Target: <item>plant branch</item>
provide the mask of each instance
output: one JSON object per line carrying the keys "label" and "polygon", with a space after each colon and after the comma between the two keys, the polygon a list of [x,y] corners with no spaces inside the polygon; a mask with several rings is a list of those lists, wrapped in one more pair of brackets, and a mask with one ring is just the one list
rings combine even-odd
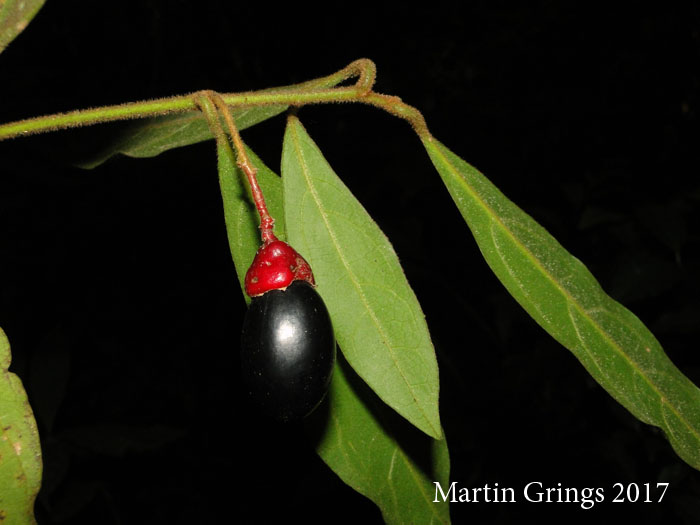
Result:
{"label": "plant branch", "polygon": [[[376,68],[373,62],[367,59],[358,59],[334,74],[299,84],[257,91],[216,95],[226,106],[235,107],[274,105],[285,105],[299,107],[310,104],[346,102],[359,102],[373,105],[408,121],[421,137],[430,138],[424,118],[418,110],[402,102],[400,98],[377,93],[372,90],[376,75]],[[32,118],[0,125],[0,141],[16,137],[114,121],[152,117],[200,109],[195,94],[80,110]],[[351,86],[339,86],[342,82],[356,77],[357,81]]]}

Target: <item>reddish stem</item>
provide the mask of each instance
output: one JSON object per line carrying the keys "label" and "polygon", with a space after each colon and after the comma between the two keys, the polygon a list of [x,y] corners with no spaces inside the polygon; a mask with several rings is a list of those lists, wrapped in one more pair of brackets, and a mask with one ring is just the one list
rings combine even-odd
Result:
{"label": "reddish stem", "polygon": [[225,120],[235,149],[237,154],[237,165],[245,174],[251,190],[251,194],[260,218],[260,224],[261,236],[264,246],[277,240],[273,230],[274,220],[268,211],[262,191],[257,180],[257,170],[250,161],[247,155],[245,147],[235,124],[229,108],[218,93],[212,92],[210,96],[213,100],[214,104],[223,115]]}
{"label": "reddish stem", "polygon": [[250,186],[252,195],[255,205],[260,217],[260,223],[261,237],[264,245],[277,240],[273,232],[274,220],[268,211],[265,201],[263,193],[257,181],[257,170],[248,162],[247,157],[244,161],[239,154],[239,159],[238,166],[242,169],[246,176]]}

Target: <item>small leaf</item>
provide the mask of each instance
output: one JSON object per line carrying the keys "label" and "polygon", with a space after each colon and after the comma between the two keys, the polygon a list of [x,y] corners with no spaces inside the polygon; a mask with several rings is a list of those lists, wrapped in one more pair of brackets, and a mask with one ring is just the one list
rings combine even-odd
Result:
{"label": "small leaf", "polygon": [[[109,146],[88,160],[80,162],[78,166],[88,170],[100,165],[113,156],[119,154],[140,158],[156,156],[168,150],[193,144],[207,140],[213,137],[206,120],[201,111],[192,111],[147,119],[131,125]],[[286,110],[286,106],[272,105],[266,106],[234,108],[231,113],[239,130],[245,129],[277,115]]]}
{"label": "small leaf", "polygon": [[317,442],[316,449],[321,458],[343,481],[378,505],[386,522],[390,524],[415,524],[450,523],[449,504],[442,501],[434,503],[436,481],[446,491],[449,484],[449,455],[445,439],[435,440],[418,431],[384,405],[353,371],[343,359],[338,359],[327,400],[310,418],[309,431]]}
{"label": "small leaf", "polygon": [[[245,293],[244,280],[245,274],[261,244],[258,213],[250,196],[250,190],[244,174],[237,166],[232,149],[228,143],[217,144],[219,178],[229,245],[244,296],[249,300]],[[247,153],[251,162],[258,171],[257,176],[259,185],[263,191],[269,212],[276,219],[275,233],[280,240],[284,240],[284,218],[281,180],[276,174],[269,170],[253,152],[247,148]]]}
{"label": "small leaf", "polygon": [[0,53],[24,30],[32,19],[38,12],[46,1],[44,0],[0,0]]}
{"label": "small leaf", "polygon": [[0,328],[0,523],[35,523],[33,512],[35,499],[41,484],[42,465],[41,452],[37,427],[30,405],[20,379],[8,370],[11,361],[10,344],[5,334]]}
{"label": "small leaf", "polygon": [[311,263],[319,290],[329,309],[340,347],[351,366],[386,403],[420,429],[436,439],[441,437],[438,404],[439,379],[436,358],[422,310],[406,279],[392,246],[373,220],[336,175],[297,119],[290,117],[284,140],[282,167],[287,233],[289,242]]}
{"label": "small leaf", "polygon": [[636,316],[605,293],[593,276],[581,262],[566,251],[549,233],[508,199],[479,172],[434,139],[423,139],[426,149],[473,234],[488,264],[510,293],[541,326],[575,355],[599,384],[641,421],[660,427],[666,434],[676,452],[691,466],[700,469],[700,390],[673,365],[653,335]]}

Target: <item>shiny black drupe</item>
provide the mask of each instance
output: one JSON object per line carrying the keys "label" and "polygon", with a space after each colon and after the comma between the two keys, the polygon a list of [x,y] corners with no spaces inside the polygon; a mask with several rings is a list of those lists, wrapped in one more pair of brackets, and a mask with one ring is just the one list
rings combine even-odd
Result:
{"label": "shiny black drupe", "polygon": [[251,395],[262,409],[277,419],[285,421],[303,418],[316,408],[323,398],[329,386],[336,354],[336,345],[330,317],[323,301],[314,288],[306,281],[295,281],[285,290],[273,290],[252,299],[244,321],[242,336],[242,376]]}

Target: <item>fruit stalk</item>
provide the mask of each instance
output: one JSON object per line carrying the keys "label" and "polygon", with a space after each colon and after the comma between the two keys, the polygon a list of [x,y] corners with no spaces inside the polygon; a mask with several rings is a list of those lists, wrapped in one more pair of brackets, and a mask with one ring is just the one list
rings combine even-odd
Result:
{"label": "fruit stalk", "polygon": [[260,223],[261,237],[264,245],[265,245],[277,240],[273,232],[274,220],[269,213],[265,201],[263,193],[257,181],[257,171],[248,158],[246,150],[232,116],[229,108],[219,94],[209,91],[203,94],[211,99],[218,110],[223,115],[229,131],[230,137],[236,152],[237,164],[240,169],[244,172],[248,181],[254,203],[260,217]]}
{"label": "fruit stalk", "polygon": [[[257,171],[247,156],[246,150],[227,104],[218,93],[211,91],[201,91],[196,94],[195,101],[206,117],[211,130],[219,144],[225,144],[228,149],[233,145],[236,152],[236,163],[246,176],[256,208],[260,216],[260,225],[262,244],[245,276],[245,291],[251,297],[260,296],[271,290],[285,289],[295,280],[305,281],[313,287],[315,283],[312,270],[307,261],[288,244],[278,240],[273,231],[274,220],[268,211],[263,194],[257,180]],[[224,117],[229,134],[224,131],[219,116],[219,111]]]}
{"label": "fruit stalk", "polygon": [[[231,154],[232,143],[236,152],[236,164],[246,175],[261,221],[262,244],[245,276],[245,292],[252,298],[243,323],[241,343],[241,377],[252,400],[267,414],[281,421],[298,420],[308,415],[321,403],[329,387],[336,357],[336,344],[331,319],[323,300],[316,290],[312,271],[305,259],[288,244],[277,239],[273,232],[274,221],[269,213],[257,179],[257,171],[250,161],[229,109],[220,95],[210,90],[197,93],[195,100],[205,115],[218,144]],[[223,114],[228,130],[228,136],[224,131],[219,115]]]}

